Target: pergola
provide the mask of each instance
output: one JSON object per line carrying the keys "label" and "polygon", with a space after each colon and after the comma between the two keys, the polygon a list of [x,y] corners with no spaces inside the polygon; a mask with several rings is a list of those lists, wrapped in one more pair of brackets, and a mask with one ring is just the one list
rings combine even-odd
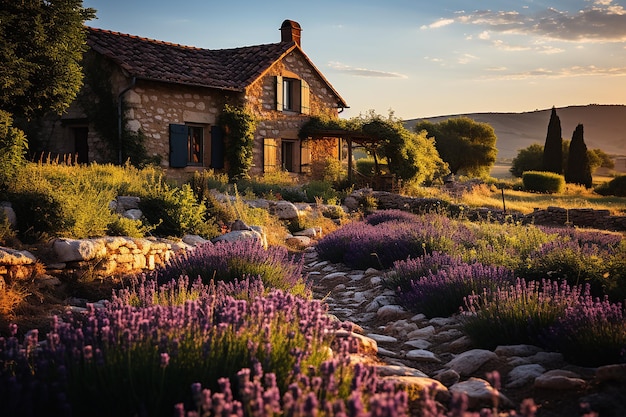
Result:
{"label": "pergola", "polygon": [[[352,155],[353,147],[353,143],[368,149],[368,145],[373,145],[380,141],[380,138],[372,136],[360,131],[341,129],[318,129],[308,133],[308,138],[312,140],[330,138],[337,138],[346,141],[348,149],[348,180],[353,181]],[[374,154],[375,163],[377,164],[377,156]]]}

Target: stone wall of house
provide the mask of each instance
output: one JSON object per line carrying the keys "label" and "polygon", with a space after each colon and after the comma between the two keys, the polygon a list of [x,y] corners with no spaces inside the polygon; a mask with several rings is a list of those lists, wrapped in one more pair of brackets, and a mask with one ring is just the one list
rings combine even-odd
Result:
{"label": "stone wall of house", "polygon": [[[307,121],[311,115],[325,115],[337,118],[338,112],[336,95],[327,87],[327,82],[315,72],[300,51],[295,50],[289,54],[281,61],[272,66],[265,76],[249,87],[246,92],[246,101],[249,107],[258,117],[260,121],[258,125],[255,140],[259,145],[255,147],[253,160],[254,165],[251,173],[258,174],[263,172],[263,139],[268,138],[298,140],[298,134],[301,126]],[[310,115],[276,111],[275,106],[276,101],[275,94],[275,76],[295,76],[306,81],[310,88]]]}
{"label": "stone wall of house", "polygon": [[210,126],[215,125],[225,103],[229,102],[234,103],[238,98],[235,94],[211,89],[142,81],[138,81],[136,86],[124,95],[128,108],[127,113],[129,130],[136,132],[140,130],[146,135],[146,147],[150,155],[158,155],[162,157],[161,166],[169,167],[169,124],[196,124],[205,127],[205,141],[204,156],[205,166],[209,166],[210,158]]}

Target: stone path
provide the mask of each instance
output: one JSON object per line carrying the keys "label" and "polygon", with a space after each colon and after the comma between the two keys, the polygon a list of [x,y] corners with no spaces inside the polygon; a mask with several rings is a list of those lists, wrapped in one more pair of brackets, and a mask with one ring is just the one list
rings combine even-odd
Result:
{"label": "stone path", "polygon": [[[365,359],[375,366],[380,377],[414,388],[436,387],[438,401],[446,403],[453,393],[462,392],[468,395],[470,407],[491,406],[495,394],[502,408],[517,407],[524,398],[532,397],[539,405],[538,416],[579,416],[580,402],[587,402],[596,410],[602,410],[600,417],[626,416],[626,364],[605,366],[600,368],[581,368],[566,363],[560,353],[547,352],[536,346],[526,345],[499,346],[493,351],[474,348],[470,340],[462,333],[459,321],[456,317],[427,319],[424,315],[409,312],[397,303],[394,292],[384,287],[384,272],[373,269],[353,270],[341,264],[332,264],[318,259],[313,248],[305,254],[305,270],[313,284],[314,297],[325,300],[331,313],[342,321],[352,322],[360,340]],[[497,391],[487,379],[487,373],[496,370],[500,372],[501,389]]]}

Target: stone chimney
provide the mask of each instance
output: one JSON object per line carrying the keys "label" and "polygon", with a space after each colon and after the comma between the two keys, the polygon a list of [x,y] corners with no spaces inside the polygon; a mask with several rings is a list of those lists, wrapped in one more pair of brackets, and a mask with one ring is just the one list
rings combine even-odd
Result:
{"label": "stone chimney", "polygon": [[281,33],[281,42],[295,42],[299,46],[301,46],[301,29],[300,25],[296,22],[291,20],[285,20],[282,24],[280,29]]}

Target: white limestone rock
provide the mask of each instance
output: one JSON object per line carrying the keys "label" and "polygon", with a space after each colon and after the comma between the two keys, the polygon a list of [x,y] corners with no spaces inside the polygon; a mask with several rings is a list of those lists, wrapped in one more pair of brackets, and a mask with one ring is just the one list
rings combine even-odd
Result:
{"label": "white limestone rock", "polygon": [[73,239],[56,239],[53,244],[53,250],[55,254],[57,262],[63,263],[77,261],[86,261],[97,258],[107,256],[107,251],[104,239],[83,239],[79,240]]}
{"label": "white limestone rock", "polygon": [[417,369],[409,367],[402,365],[383,365],[375,367],[378,376],[382,377],[389,376],[406,376],[427,378],[429,376]]}
{"label": "white limestone rock", "polygon": [[33,254],[28,251],[24,250],[18,250],[4,247],[0,247],[0,265],[7,266],[15,266],[30,265],[35,263],[37,259]]}
{"label": "white limestone rock", "polygon": [[532,345],[522,344],[517,345],[505,345],[497,346],[494,352],[499,356],[514,357],[512,356],[521,357],[528,357],[536,354],[543,351],[542,349],[536,346]]}
{"label": "white limestone rock", "polygon": [[406,312],[405,308],[399,305],[390,304],[392,305],[386,305],[379,308],[376,312],[378,318],[382,320],[390,320],[404,316]]}
{"label": "white limestone rock", "polygon": [[557,369],[546,372],[535,379],[534,384],[535,388],[558,390],[571,390],[580,389],[586,386],[586,381],[582,379],[579,375],[573,372],[564,370]]}
{"label": "white limestone rock", "polygon": [[462,376],[469,376],[490,360],[497,358],[497,355],[492,351],[480,349],[473,349],[457,355],[445,365],[448,368],[453,369],[458,372]]}
{"label": "white limestone rock", "polygon": [[281,220],[293,220],[299,218],[299,211],[297,207],[292,203],[288,201],[284,200],[279,200],[274,206],[272,210],[277,217]]}
{"label": "white limestone rock", "polygon": [[413,331],[408,334],[407,337],[409,339],[419,339],[428,338],[432,336],[435,332],[435,330],[434,326],[430,325]]}
{"label": "white limestone rock", "polygon": [[210,244],[209,240],[205,239],[198,235],[187,234],[183,236],[181,240],[185,243],[191,246],[197,247],[208,243]]}
{"label": "white limestone rock", "polygon": [[378,343],[396,343],[398,342],[397,338],[390,336],[374,333],[368,333],[367,336],[373,339]]}
{"label": "white limestone rock", "polygon": [[433,352],[423,349],[414,349],[406,353],[406,358],[412,360],[419,362],[429,362],[440,363],[441,361]]}
{"label": "white limestone rock", "polygon": [[488,407],[493,405],[493,398],[497,396],[499,405],[509,407],[513,405],[511,401],[499,391],[494,389],[487,381],[479,378],[471,378],[465,381],[459,382],[451,386],[449,390],[452,394],[457,393],[463,393],[467,395],[468,401],[468,405],[471,409],[483,407]]}
{"label": "white limestone rock", "polygon": [[538,364],[529,364],[516,367],[510,371],[507,377],[507,381],[506,388],[518,388],[533,382],[539,376],[546,372],[546,369],[542,366]]}

